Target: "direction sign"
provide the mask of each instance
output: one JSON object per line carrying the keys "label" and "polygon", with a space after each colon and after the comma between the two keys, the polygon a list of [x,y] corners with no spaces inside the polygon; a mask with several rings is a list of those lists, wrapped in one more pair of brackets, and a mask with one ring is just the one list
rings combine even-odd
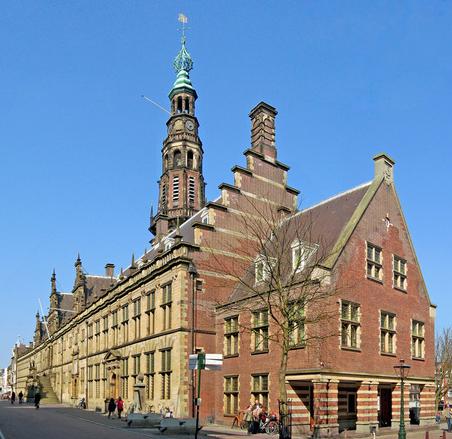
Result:
{"label": "direction sign", "polygon": [[[207,370],[221,370],[223,363],[223,354],[205,354],[205,360],[200,362],[198,356],[204,354],[190,354],[189,357],[189,369],[192,370],[201,368]],[[201,362],[201,367],[198,366]]]}

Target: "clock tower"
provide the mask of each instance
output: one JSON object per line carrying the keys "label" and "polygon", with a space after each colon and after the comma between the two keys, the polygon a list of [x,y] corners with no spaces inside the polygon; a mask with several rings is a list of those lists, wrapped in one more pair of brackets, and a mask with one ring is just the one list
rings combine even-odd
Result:
{"label": "clock tower", "polygon": [[154,240],[158,240],[200,210],[205,204],[205,185],[202,173],[202,166],[203,152],[202,143],[198,135],[199,124],[195,114],[195,102],[198,96],[192,85],[189,74],[193,67],[193,61],[185,46],[185,36],[183,36],[181,49],[175,59],[173,65],[177,76],[169,95],[171,107],[171,114],[167,124],[167,136],[163,143],[162,152],[162,173],[159,183],[159,194],[158,211],[155,217],[152,212],[149,230],[156,236]]}

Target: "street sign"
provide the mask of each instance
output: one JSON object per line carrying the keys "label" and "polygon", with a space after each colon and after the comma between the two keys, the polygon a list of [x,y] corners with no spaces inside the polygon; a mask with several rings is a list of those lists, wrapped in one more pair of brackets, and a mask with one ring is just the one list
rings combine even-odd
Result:
{"label": "street sign", "polygon": [[[211,370],[221,370],[223,363],[223,354],[190,354],[189,357],[189,369],[192,370],[200,369]],[[204,360],[199,358],[199,355],[204,356]]]}

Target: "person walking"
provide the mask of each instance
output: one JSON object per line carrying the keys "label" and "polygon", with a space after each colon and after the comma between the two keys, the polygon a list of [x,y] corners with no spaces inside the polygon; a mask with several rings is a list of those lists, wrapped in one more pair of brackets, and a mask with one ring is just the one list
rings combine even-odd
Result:
{"label": "person walking", "polygon": [[19,404],[22,404],[23,400],[23,393],[21,390],[18,395],[19,400]]}
{"label": "person walking", "polygon": [[11,404],[14,404],[15,403],[16,395],[14,391],[13,391],[11,395]]}
{"label": "person walking", "polygon": [[121,419],[121,414],[124,409],[124,403],[120,396],[119,395],[117,402],[117,404],[118,418]]}
{"label": "person walking", "polygon": [[114,412],[116,408],[116,406],[115,402],[113,398],[111,398],[108,404],[108,417],[109,419]]}
{"label": "person walking", "polygon": [[36,409],[40,409],[39,408],[41,397],[41,395],[38,389],[36,393],[35,392],[34,404]]}

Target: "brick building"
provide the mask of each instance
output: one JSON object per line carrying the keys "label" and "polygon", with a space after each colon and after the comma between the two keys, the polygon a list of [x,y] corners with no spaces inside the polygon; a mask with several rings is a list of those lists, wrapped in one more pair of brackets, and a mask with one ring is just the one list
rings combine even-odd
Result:
{"label": "brick building", "polygon": [[[287,267],[309,247],[329,254],[317,269],[340,293],[326,300],[335,312],[331,325],[338,330],[314,348],[303,342],[304,334],[315,329],[296,327],[294,347],[290,350],[286,382],[295,424],[302,430],[315,425],[330,433],[345,428],[367,430],[374,425],[385,426],[397,422],[401,391],[392,366],[402,357],[412,366],[406,397],[413,388],[420,399],[422,424],[434,420],[434,307],[430,302],[394,186],[392,160],[385,154],[376,155],[373,180],[300,212],[297,207],[298,191],[287,184],[289,167],[278,161],[275,139],[276,109],[262,101],[251,112],[251,147],[244,152],[246,166],[234,165],[232,183],[219,184],[220,194],[214,201],[206,202],[202,169],[203,150],[195,108],[197,94],[190,80],[192,61],[184,42],[174,62],[177,78],[169,94],[171,113],[162,150],[162,173],[159,183],[159,204],[156,214],[151,213],[152,248],[116,276],[113,264],[107,264],[104,275],[86,274],[80,255],[75,262],[74,286],[66,292],[57,291],[55,271],[51,276],[50,311],[44,320],[37,314],[33,348],[16,359],[18,381],[26,392],[36,384],[62,402],[76,402],[84,396],[90,409],[103,406],[105,398],[122,396],[130,405],[137,376],[143,373],[146,386],[146,406],[151,410],[171,409],[177,416],[192,416],[193,375],[187,370],[188,354],[198,351],[225,353],[224,370],[210,373],[203,387],[201,417],[229,424],[236,411],[245,407],[256,398],[275,411],[278,397],[278,345],[267,336],[275,330],[263,309],[236,312],[232,305],[248,298],[237,280],[242,277],[261,283],[266,269],[257,254],[249,254],[254,244],[243,228],[243,218],[256,216],[256,208],[289,222],[294,230],[303,229],[305,218],[311,219],[311,240],[288,243]],[[248,331],[239,331],[245,321],[251,322],[257,312],[259,325]]]}

